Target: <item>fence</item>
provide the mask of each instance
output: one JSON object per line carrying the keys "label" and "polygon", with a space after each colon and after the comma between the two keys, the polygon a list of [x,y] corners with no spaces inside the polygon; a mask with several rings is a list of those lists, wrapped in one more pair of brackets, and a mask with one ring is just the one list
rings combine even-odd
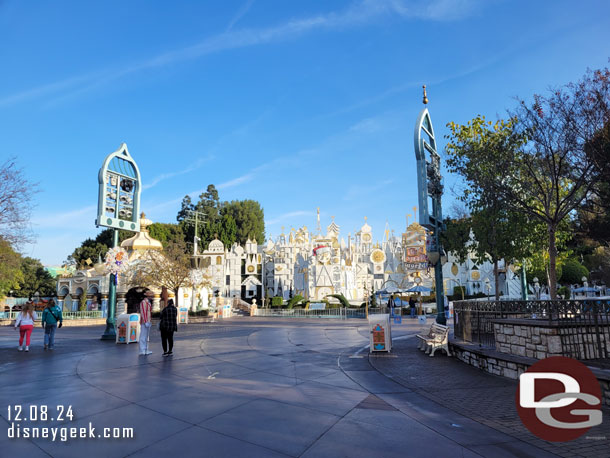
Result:
{"label": "fence", "polygon": [[[63,312],[62,315],[64,320],[85,319],[95,319],[104,318],[102,311],[78,311],[74,312]],[[16,311],[11,312],[0,312],[0,319],[9,319],[14,320],[20,312]],[[39,321],[42,316],[42,312],[38,310],[37,315]]]}
{"label": "fence", "polygon": [[[344,319],[358,318],[363,319],[366,317],[366,311],[362,308],[355,309],[347,308],[334,308],[319,310],[291,309],[287,310],[283,309],[276,310],[274,309],[262,308],[256,310],[256,316],[263,317],[305,318],[321,318]],[[380,313],[388,313],[388,308],[369,308],[369,314]]]}
{"label": "fence", "polygon": [[494,321],[501,319],[527,319],[534,324],[538,323],[543,327],[552,327],[560,338],[562,354],[580,359],[610,358],[610,300],[606,299],[591,300],[521,301],[454,301],[454,336],[468,342],[474,342],[486,347],[495,348]]}

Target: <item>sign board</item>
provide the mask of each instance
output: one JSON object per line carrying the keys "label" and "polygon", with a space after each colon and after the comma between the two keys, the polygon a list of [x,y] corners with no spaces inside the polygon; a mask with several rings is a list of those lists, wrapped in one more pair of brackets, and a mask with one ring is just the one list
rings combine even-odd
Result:
{"label": "sign board", "polygon": [[426,253],[426,243],[427,239],[425,229],[417,223],[413,223],[408,227],[406,232],[403,234],[404,258],[404,268],[408,271],[417,271],[426,270],[428,266],[428,259]]}
{"label": "sign board", "polygon": [[310,303],[308,309],[309,310],[325,310],[326,306],[326,304],[324,303]]}
{"label": "sign board", "polygon": [[98,197],[98,207],[96,225],[131,231],[139,232],[140,228],[138,215],[140,204],[141,184],[140,175],[137,165],[127,150],[127,146],[124,142],[119,149],[106,157],[98,175],[99,188]]}

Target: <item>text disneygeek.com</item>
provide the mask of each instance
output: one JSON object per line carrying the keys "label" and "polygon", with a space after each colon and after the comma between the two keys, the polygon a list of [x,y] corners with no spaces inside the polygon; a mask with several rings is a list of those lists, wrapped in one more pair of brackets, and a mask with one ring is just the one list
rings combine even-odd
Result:
{"label": "text disneygeek.com", "polygon": [[8,417],[9,425],[7,434],[9,439],[35,439],[39,438],[65,442],[71,439],[129,439],[134,437],[134,430],[130,427],[105,427],[96,429],[90,421],[87,426],[34,426],[31,422],[58,421],[72,421],[74,417],[71,406],[34,406],[23,407],[19,405],[8,406]]}

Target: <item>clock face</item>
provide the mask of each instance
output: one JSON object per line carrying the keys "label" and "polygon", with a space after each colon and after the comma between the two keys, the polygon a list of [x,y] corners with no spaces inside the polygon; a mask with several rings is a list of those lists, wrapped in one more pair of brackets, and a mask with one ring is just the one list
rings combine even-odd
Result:
{"label": "clock face", "polygon": [[362,235],[362,238],[363,242],[367,243],[371,242],[372,237],[371,236],[369,233],[366,233]]}
{"label": "clock face", "polygon": [[250,265],[247,267],[247,271],[250,273],[253,273],[255,270],[254,266]]}
{"label": "clock face", "polygon": [[374,263],[381,263],[385,261],[386,260],[386,256],[384,252],[378,249],[375,249],[371,254],[371,261]]}

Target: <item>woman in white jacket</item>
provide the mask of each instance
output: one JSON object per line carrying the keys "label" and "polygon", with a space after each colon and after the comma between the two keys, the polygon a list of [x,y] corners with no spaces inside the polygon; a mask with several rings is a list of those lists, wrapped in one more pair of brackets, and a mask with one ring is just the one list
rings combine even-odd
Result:
{"label": "woman in white jacket", "polygon": [[26,343],[25,352],[29,351],[30,340],[32,332],[34,327],[34,323],[37,318],[37,315],[31,304],[25,304],[22,310],[18,315],[15,324],[15,330],[19,327],[20,335],[18,351],[23,351],[23,341],[25,336]]}

